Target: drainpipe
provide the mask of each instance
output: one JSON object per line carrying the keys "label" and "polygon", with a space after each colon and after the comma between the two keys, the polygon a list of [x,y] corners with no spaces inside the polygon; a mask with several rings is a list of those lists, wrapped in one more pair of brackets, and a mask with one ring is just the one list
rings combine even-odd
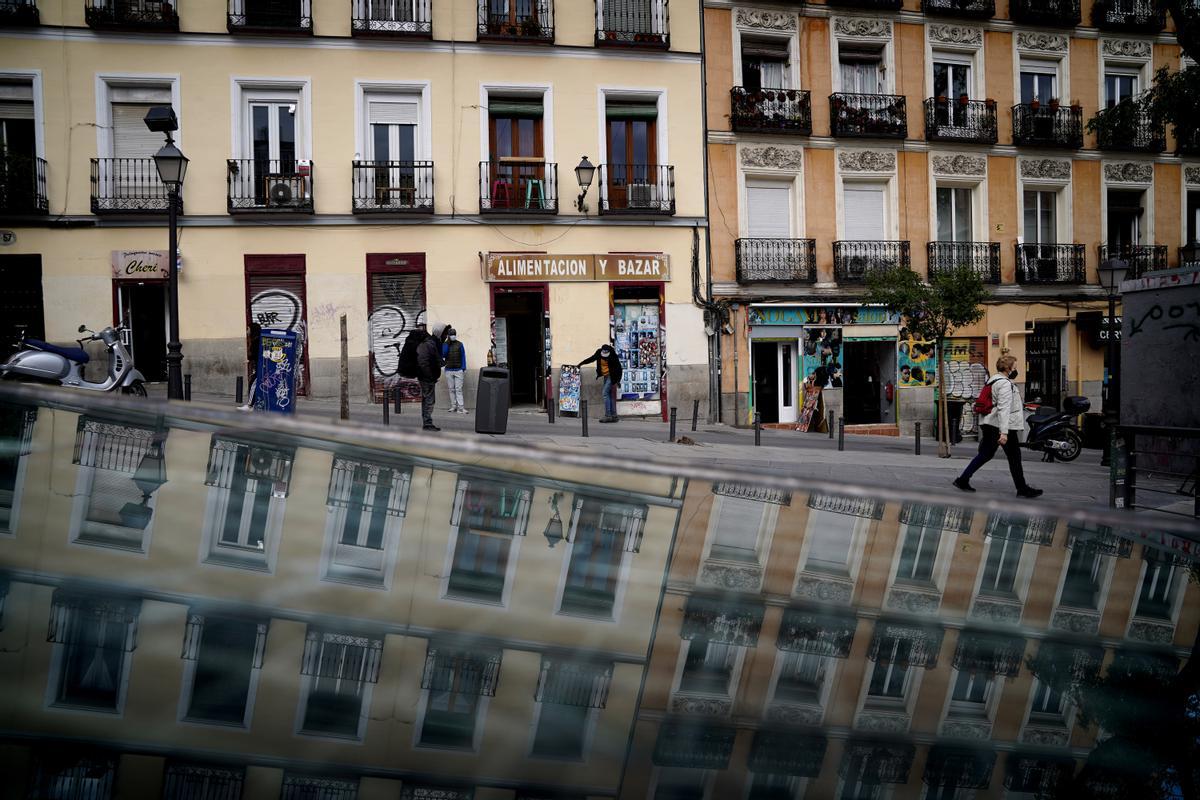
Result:
{"label": "drainpipe", "polygon": [[[705,304],[715,331],[709,342],[709,405],[707,419],[709,424],[723,421],[721,376],[722,338],[722,315],[718,313],[713,298],[712,263],[712,251],[710,229],[707,222],[710,218],[709,175],[709,158],[707,136],[707,90],[705,13],[703,0],[697,0],[699,14],[700,64],[700,78],[701,100],[699,105],[701,142],[705,228],[704,232],[706,269],[706,287]],[[734,345],[736,358],[736,341]]]}
{"label": "drainpipe", "polygon": [[[1023,329],[1021,330],[1007,331],[1003,333],[1001,344],[1001,354],[1007,354],[1011,351],[1008,345],[1008,340],[1010,336],[1019,336],[1023,337],[1032,333],[1032,329]],[[1036,322],[1070,322],[1073,318],[1070,316],[1056,317],[1038,318]]]}

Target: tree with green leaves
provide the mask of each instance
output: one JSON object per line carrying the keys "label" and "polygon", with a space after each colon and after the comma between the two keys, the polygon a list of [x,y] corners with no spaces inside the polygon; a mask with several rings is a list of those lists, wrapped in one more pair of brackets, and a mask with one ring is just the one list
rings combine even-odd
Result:
{"label": "tree with green leaves", "polygon": [[939,457],[950,457],[943,348],[945,339],[957,329],[978,322],[985,314],[983,304],[988,295],[980,275],[968,266],[962,265],[951,270],[936,272],[926,284],[915,272],[908,269],[891,269],[872,271],[867,278],[867,303],[883,306],[891,313],[900,315],[913,337],[936,344],[935,356],[938,360],[939,444],[938,451]]}

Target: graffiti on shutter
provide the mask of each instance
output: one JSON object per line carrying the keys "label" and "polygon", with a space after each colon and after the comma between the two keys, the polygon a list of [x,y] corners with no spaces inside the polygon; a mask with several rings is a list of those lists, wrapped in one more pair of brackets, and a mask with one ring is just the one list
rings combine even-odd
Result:
{"label": "graffiti on shutter", "polygon": [[420,401],[420,385],[414,380],[401,378],[398,373],[399,353],[408,335],[418,324],[426,321],[424,294],[424,276],[420,273],[407,272],[403,273],[375,273],[370,276],[371,311],[368,321],[371,356],[372,384],[377,399],[382,399],[383,393],[399,385],[402,398],[408,401]]}
{"label": "graffiti on shutter", "polygon": [[297,392],[305,393],[307,389],[305,368],[306,364],[307,331],[304,304],[303,276],[272,276],[268,278],[252,278],[251,287],[250,318],[264,329],[280,329],[292,331],[297,335],[296,366],[296,380]]}

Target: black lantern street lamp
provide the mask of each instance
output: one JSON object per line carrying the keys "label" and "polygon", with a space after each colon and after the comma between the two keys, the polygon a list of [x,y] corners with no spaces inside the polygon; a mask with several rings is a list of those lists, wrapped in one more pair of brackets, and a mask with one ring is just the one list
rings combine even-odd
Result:
{"label": "black lantern street lamp", "polygon": [[183,357],[179,333],[177,218],[181,191],[188,163],[187,157],[175,146],[172,133],[178,129],[177,117],[170,106],[156,106],[149,110],[144,121],[149,130],[166,134],[166,142],[153,157],[159,176],[167,191],[169,236],[168,269],[169,339],[167,345],[168,399],[183,399],[181,365]]}
{"label": "black lantern street lamp", "polygon": [[585,154],[575,169],[576,178],[581,190],[576,202],[576,207],[579,212],[586,213],[587,208],[584,202],[587,192],[593,180],[596,169],[590,162]]}
{"label": "black lantern street lamp", "polygon": [[1128,270],[1128,263],[1124,260],[1112,258],[1106,260],[1099,265],[1098,271],[1101,284],[1106,291],[1108,300],[1108,311],[1106,322],[1101,329],[1106,342],[1106,357],[1104,391],[1104,409],[1107,438],[1102,465],[1109,465],[1112,454],[1112,446],[1115,441],[1117,426],[1119,422],[1119,363],[1118,338],[1120,334],[1120,328],[1116,323],[1116,302],[1120,292],[1121,284]]}

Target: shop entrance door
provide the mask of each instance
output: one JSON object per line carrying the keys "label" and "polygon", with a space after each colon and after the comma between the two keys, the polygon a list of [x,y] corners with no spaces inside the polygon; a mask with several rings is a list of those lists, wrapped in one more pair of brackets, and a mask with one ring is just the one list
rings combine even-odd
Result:
{"label": "shop entrance door", "polygon": [[495,340],[495,356],[497,364],[509,368],[511,400],[513,406],[524,404],[543,405],[545,396],[545,320],[543,300],[544,294],[541,290],[527,291],[517,290],[494,294]]}
{"label": "shop entrance door", "polygon": [[876,424],[881,422],[881,386],[887,379],[880,375],[887,349],[894,349],[896,344],[887,342],[861,341],[846,340],[843,344],[844,362],[843,366],[844,384],[843,404],[846,424]]}
{"label": "shop entrance door", "polygon": [[31,338],[44,339],[44,320],[41,272],[41,259],[39,255],[0,256],[0,285],[3,289],[0,293],[0,359],[6,359],[16,350],[21,332]]}
{"label": "shop entrance door", "polygon": [[146,282],[118,281],[117,292],[119,317],[117,321],[128,325],[129,330],[124,333],[125,343],[130,350],[135,367],[143,374],[148,382],[164,381],[167,375],[166,362],[168,332],[166,286],[165,282]]}
{"label": "shop entrance door", "polygon": [[761,423],[794,423],[798,420],[797,355],[797,345],[792,342],[754,342],[752,360],[755,410],[759,412]]}
{"label": "shop entrance door", "polygon": [[1033,331],[1027,336],[1026,347],[1026,382],[1025,401],[1039,401],[1045,405],[1059,408],[1061,399],[1061,327],[1054,323],[1036,323]]}

